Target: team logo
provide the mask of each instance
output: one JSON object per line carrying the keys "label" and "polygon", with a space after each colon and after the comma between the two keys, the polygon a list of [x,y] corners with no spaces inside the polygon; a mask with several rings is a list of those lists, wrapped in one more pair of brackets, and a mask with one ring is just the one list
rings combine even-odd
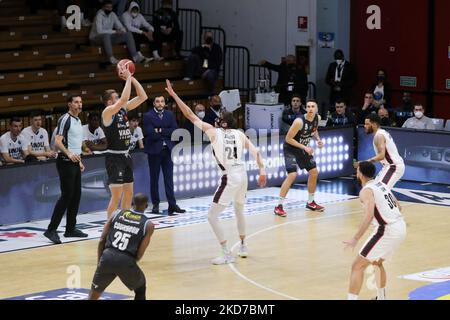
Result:
{"label": "team logo", "polygon": [[41,134],[40,139],[43,139],[43,135],[42,136]]}

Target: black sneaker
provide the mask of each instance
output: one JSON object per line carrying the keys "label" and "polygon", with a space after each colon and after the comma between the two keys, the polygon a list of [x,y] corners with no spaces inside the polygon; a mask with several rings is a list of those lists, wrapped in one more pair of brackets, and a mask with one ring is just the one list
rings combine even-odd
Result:
{"label": "black sneaker", "polygon": [[74,229],[73,231],[67,232],[67,230],[64,234],[64,237],[69,238],[73,237],[76,238],[83,238],[88,237],[88,234],[87,234],[83,232],[78,229]]}
{"label": "black sneaker", "polygon": [[182,209],[177,205],[174,207],[169,207],[168,211],[169,213],[169,215],[176,215],[173,213],[184,213],[187,211],[183,209]]}
{"label": "black sneaker", "polygon": [[44,232],[44,236],[46,237],[55,244],[60,244],[62,243],[56,231],[50,231],[46,230],[48,231]]}
{"label": "black sneaker", "polygon": [[152,211],[151,212],[155,214],[161,213],[159,211],[159,205],[153,205]]}

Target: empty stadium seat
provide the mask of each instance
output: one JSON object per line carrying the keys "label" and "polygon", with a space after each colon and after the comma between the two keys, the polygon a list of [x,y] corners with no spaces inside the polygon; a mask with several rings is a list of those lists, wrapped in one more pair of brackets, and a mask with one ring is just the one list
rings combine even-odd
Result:
{"label": "empty stadium seat", "polygon": [[444,128],[444,119],[440,119],[434,118],[432,120],[436,128],[436,130],[443,130]]}

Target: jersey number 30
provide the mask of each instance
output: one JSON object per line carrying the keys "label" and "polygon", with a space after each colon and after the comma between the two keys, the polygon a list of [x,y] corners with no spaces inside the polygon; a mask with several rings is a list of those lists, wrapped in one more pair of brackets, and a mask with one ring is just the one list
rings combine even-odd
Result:
{"label": "jersey number 30", "polygon": [[114,235],[115,240],[113,241],[112,245],[116,248],[122,251],[126,250],[127,247],[129,242],[129,239],[131,235],[127,233],[123,233],[119,231],[117,231]]}
{"label": "jersey number 30", "polygon": [[385,194],[384,196],[387,201],[390,208],[390,209],[394,209],[392,208],[397,207],[397,204],[392,195],[392,194],[388,193],[390,194]]}

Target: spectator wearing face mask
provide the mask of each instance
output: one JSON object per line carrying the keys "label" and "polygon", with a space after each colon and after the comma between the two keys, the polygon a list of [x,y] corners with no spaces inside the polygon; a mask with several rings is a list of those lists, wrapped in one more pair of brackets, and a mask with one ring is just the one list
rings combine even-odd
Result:
{"label": "spectator wearing face mask", "polygon": [[216,95],[213,95],[210,99],[210,103],[209,108],[207,108],[205,112],[205,116],[203,119],[203,121],[212,125],[213,127],[215,124],[217,119],[220,118],[220,114],[223,108],[222,105],[220,96]]}
{"label": "spectator wearing face mask", "polygon": [[375,106],[385,108],[389,108],[391,105],[391,101],[392,89],[391,85],[387,82],[387,76],[385,70],[379,69],[377,73],[376,83],[372,87],[374,98],[374,102]]}
{"label": "spectator wearing face mask", "polygon": [[[194,124],[190,121],[186,121],[184,125],[184,129],[188,130],[190,134],[191,140],[192,142],[197,143],[202,143],[202,130],[193,125]],[[205,106],[201,104],[196,104],[194,108],[194,113],[198,116],[200,120],[204,121],[206,113],[205,110]],[[199,140],[201,141],[196,141]]]}
{"label": "spectator wearing face mask", "polygon": [[384,108],[380,108],[378,111],[378,115],[380,118],[380,125],[386,127],[394,127],[395,125],[391,119],[388,110]]}
{"label": "spectator wearing face mask", "polygon": [[342,100],[337,100],[335,104],[335,109],[336,111],[332,113],[328,119],[326,126],[329,127],[339,126],[350,125],[356,125],[356,119],[353,113],[347,110],[347,108],[346,103]]}
{"label": "spectator wearing face mask", "polygon": [[425,108],[420,104],[416,104],[414,107],[414,117],[410,118],[404,123],[402,127],[405,128],[423,130],[436,130],[436,128],[432,120],[424,115],[425,113]]}
{"label": "spectator wearing face mask", "polygon": [[281,64],[277,65],[271,63],[265,60],[259,62],[260,65],[278,73],[278,79],[275,88],[276,92],[279,93],[279,100],[286,105],[290,104],[294,92],[300,95],[302,101],[306,101],[308,90],[308,78],[305,69],[297,65],[296,58],[294,55],[289,55],[285,57]]}
{"label": "spectator wearing face mask", "polygon": [[163,59],[159,56],[158,51],[158,47],[154,40],[153,33],[154,35],[154,30],[153,26],[148,23],[144,17],[140,12],[140,8],[138,4],[134,1],[132,1],[129,6],[129,9],[123,13],[122,17],[122,21],[125,26],[132,34],[136,44],[136,48],[139,49],[142,44],[148,44],[150,51],[153,55],[153,59],[159,61]]}
{"label": "spectator wearing face mask", "polygon": [[203,40],[203,45],[193,48],[190,56],[188,57],[186,65],[186,72],[184,80],[189,81],[194,78],[201,77],[206,82],[208,93],[211,94],[214,92],[215,85],[219,75],[223,57],[222,49],[219,44],[215,43],[213,37],[213,33],[209,31],[204,33]]}
{"label": "spectator wearing face mask", "polygon": [[352,89],[356,83],[357,79],[356,72],[353,66],[349,61],[345,60],[344,52],[339,49],[335,51],[334,56],[335,61],[329,64],[325,82],[330,88],[330,106],[334,106],[337,100],[343,100],[347,105],[351,103],[351,97]]}

